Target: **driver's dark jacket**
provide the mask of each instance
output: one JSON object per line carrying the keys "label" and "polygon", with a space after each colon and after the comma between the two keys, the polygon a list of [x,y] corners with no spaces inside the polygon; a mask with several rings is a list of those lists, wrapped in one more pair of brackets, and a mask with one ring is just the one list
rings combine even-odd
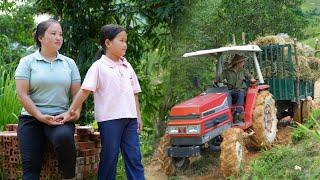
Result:
{"label": "driver's dark jacket", "polygon": [[232,85],[234,87],[228,87],[230,88],[238,90],[242,89],[246,89],[247,87],[247,86],[246,82],[250,82],[248,81],[254,77],[248,72],[248,71],[243,68],[239,69],[237,72],[233,69],[232,68],[228,68],[223,71],[219,79],[223,82],[227,82],[227,83]]}

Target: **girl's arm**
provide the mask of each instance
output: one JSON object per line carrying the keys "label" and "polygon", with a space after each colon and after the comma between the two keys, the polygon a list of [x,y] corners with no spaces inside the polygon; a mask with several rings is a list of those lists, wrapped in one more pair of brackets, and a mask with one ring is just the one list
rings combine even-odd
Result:
{"label": "girl's arm", "polygon": [[17,79],[16,82],[16,90],[18,98],[21,104],[30,115],[34,117],[38,120],[46,124],[51,125],[59,125],[63,123],[56,121],[55,120],[53,116],[51,116],[42,114],[39,110],[35,105],[28,94],[29,90],[29,81],[27,80]]}
{"label": "girl's arm", "polygon": [[[81,85],[80,82],[78,83],[73,83],[71,86],[70,90],[72,97],[73,101],[74,101],[77,94],[80,89]],[[73,119],[73,120],[77,120],[79,119],[82,107],[82,103],[79,108],[75,111],[75,115],[76,115]]]}
{"label": "girl's arm", "polygon": [[63,119],[60,122],[64,123],[71,120],[72,118],[72,117],[76,116],[76,111],[80,111],[83,103],[87,98],[89,95],[91,91],[82,89],[80,89],[73,99],[73,101],[68,111],[67,112],[56,117],[58,119]]}
{"label": "girl's arm", "polygon": [[70,112],[74,112],[81,107],[83,103],[87,98],[90,94],[91,91],[83,89],[80,89],[73,100],[73,101],[69,109]]}
{"label": "girl's arm", "polygon": [[135,96],[136,109],[137,113],[137,118],[138,124],[137,133],[139,134],[141,133],[143,128],[143,124],[142,122],[140,109],[139,96],[138,94],[133,95]]}

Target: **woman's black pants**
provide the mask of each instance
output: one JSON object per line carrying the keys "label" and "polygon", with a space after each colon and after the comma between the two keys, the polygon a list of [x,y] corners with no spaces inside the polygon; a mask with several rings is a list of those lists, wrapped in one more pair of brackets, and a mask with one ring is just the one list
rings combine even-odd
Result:
{"label": "woman's black pants", "polygon": [[39,180],[40,173],[42,168],[43,160],[43,156],[45,149],[46,145],[49,141],[52,145],[58,161],[59,166],[59,170],[62,174],[63,178],[68,179],[75,177],[76,153],[74,138],[75,125],[71,122],[66,123],[62,125],[56,126],[50,126],[43,123],[35,119],[33,116],[22,115],[19,117],[18,132],[19,147],[22,160],[23,174],[23,180]]}

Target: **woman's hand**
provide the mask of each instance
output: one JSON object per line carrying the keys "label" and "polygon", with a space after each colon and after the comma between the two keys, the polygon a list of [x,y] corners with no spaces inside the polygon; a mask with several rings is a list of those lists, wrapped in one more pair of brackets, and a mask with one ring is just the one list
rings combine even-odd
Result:
{"label": "woman's hand", "polygon": [[55,125],[59,125],[64,124],[58,121],[56,121],[54,116],[46,115],[40,114],[42,115],[39,115],[36,119],[48,125],[55,126]]}
{"label": "woman's hand", "polygon": [[143,123],[141,119],[142,118],[137,118],[138,125],[137,129],[137,133],[140,134],[141,134],[143,127]]}
{"label": "woman's hand", "polygon": [[63,124],[66,122],[72,121],[74,120],[78,120],[80,116],[80,112],[79,111],[69,110],[68,111],[54,117],[56,121],[57,121]]}

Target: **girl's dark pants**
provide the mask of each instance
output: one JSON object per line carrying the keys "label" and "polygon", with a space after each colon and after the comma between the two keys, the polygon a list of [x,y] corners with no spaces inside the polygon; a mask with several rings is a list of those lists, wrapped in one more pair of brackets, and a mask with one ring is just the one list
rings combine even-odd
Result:
{"label": "girl's dark pants", "polygon": [[125,165],[127,180],[144,180],[144,170],[143,166],[141,162],[141,157],[139,141],[139,137],[137,131],[137,118],[124,118],[120,119],[110,120],[98,123],[99,127],[102,148],[100,154],[100,160],[98,174],[98,180],[115,180],[116,176],[116,170],[118,158],[119,150],[120,148]]}
{"label": "girl's dark pants", "polygon": [[23,180],[39,180],[39,178],[43,162],[43,155],[48,139],[53,146],[55,151],[59,166],[59,169],[62,173],[63,178],[68,179],[75,177],[76,153],[74,138],[75,125],[71,122],[66,123],[62,125],[56,126],[50,126],[43,123],[35,119],[34,117],[25,115],[21,115],[19,118],[18,131],[18,136],[20,152],[22,160],[23,172]]}

